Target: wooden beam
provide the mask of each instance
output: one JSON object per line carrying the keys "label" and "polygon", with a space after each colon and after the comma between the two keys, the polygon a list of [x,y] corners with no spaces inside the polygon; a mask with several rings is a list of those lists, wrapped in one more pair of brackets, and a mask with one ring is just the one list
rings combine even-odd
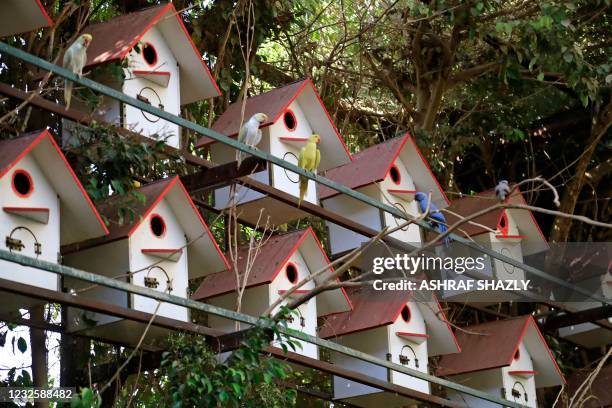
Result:
{"label": "wooden beam", "polygon": [[[22,296],[75,307],[147,324],[151,319],[151,314],[122,307],[109,303],[96,300],[81,296],[75,296],[68,293],[54,291],[4,279],[0,279],[0,291],[14,293]],[[187,331],[203,335],[209,337],[216,337],[224,334],[224,332],[203,326],[188,322],[181,321],[161,316],[155,316],[152,325],[161,327],[177,331]],[[22,324],[27,324],[28,319],[24,319]]]}
{"label": "wooden beam", "polygon": [[254,157],[249,157],[244,160],[238,169],[236,161],[201,170],[197,173],[181,176],[181,180],[190,194],[196,194],[208,190],[225,186],[231,184],[234,179],[250,175],[256,172],[262,171],[267,168],[267,164],[265,160]]}
{"label": "wooden beam", "polygon": [[545,330],[553,331],[561,328],[588,322],[595,322],[612,317],[612,306],[608,305],[570,313],[566,312],[562,314],[553,315],[547,318],[544,325]]}

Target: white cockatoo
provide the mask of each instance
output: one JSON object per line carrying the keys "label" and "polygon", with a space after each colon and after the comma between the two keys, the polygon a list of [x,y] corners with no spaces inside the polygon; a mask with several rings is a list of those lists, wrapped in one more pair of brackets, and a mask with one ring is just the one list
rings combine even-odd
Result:
{"label": "white cockatoo", "polygon": [[[93,38],[91,34],[82,34],[66,51],[63,60],[63,67],[71,71],[81,77],[83,69],[87,60],[87,49]],[[68,110],[70,106],[71,97],[73,85],[73,81],[65,80],[64,93],[64,97],[66,106],[66,110]]]}
{"label": "white cockatoo", "polygon": [[[239,132],[238,137],[238,141],[246,144],[252,147],[256,147],[260,142],[262,138],[262,132],[259,128],[262,124],[268,120],[268,116],[263,113],[256,113],[245,123],[244,123]],[[238,163],[239,168],[244,157],[245,153],[238,150],[236,152],[236,159]]]}

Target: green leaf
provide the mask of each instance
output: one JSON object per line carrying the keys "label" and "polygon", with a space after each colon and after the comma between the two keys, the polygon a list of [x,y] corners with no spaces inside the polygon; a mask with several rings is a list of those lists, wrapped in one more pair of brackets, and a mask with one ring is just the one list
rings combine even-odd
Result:
{"label": "green leaf", "polygon": [[17,348],[23,353],[25,353],[27,349],[27,344],[26,340],[22,337],[19,337],[18,341],[17,342]]}
{"label": "green leaf", "polygon": [[538,81],[542,81],[544,80],[544,76],[545,76],[543,72],[541,72],[537,75],[537,79]]}

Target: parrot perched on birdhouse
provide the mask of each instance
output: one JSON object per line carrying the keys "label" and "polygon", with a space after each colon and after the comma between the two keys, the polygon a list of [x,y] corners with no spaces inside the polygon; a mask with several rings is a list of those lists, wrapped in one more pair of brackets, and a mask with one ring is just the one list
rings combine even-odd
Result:
{"label": "parrot perched on birdhouse", "polygon": [[[429,220],[430,225],[434,228],[441,234],[448,230],[446,223],[446,219],[444,215],[440,210],[435,203],[431,202],[429,205],[429,210],[428,214]],[[421,214],[427,213],[428,209],[428,196],[422,192],[418,192],[415,194],[415,198],[418,203],[419,210]],[[445,244],[449,244],[451,240],[447,237],[443,240]]]}
{"label": "parrot perched on birdhouse", "polygon": [[[246,144],[252,147],[256,147],[260,142],[262,138],[262,132],[259,128],[262,124],[268,120],[268,116],[263,113],[256,113],[245,123],[244,123],[239,132],[238,137],[238,141]],[[239,168],[243,159],[244,159],[245,153],[238,150],[236,152],[236,159],[238,163]]]}
{"label": "parrot perched on birdhouse", "polygon": [[[309,139],[306,145],[301,149],[298,160],[298,166],[304,169],[315,173],[320,163],[321,155],[318,146],[321,140],[320,135],[314,133]],[[299,191],[300,195],[298,205],[298,209],[307,191],[309,179],[301,175],[299,176]]]}
{"label": "parrot perched on birdhouse", "polygon": [[[66,51],[63,60],[63,67],[71,71],[81,77],[83,69],[87,60],[87,49],[93,38],[91,34],[82,34]],[[64,98],[66,106],[66,110],[68,110],[70,106],[72,92],[73,86],[73,82],[66,79],[64,87]]]}

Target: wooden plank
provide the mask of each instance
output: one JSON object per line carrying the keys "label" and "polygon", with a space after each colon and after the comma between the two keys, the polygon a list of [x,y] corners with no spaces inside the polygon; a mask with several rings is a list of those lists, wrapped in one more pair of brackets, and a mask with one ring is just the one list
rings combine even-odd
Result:
{"label": "wooden plank", "polygon": [[249,157],[244,160],[238,169],[236,161],[201,170],[197,173],[181,176],[181,180],[190,194],[196,194],[208,190],[225,186],[231,184],[234,179],[249,175],[267,169],[267,164],[264,160],[254,157]]}
{"label": "wooden plank", "polygon": [[568,312],[551,316],[547,318],[543,328],[546,330],[553,331],[561,328],[588,322],[592,322],[596,323],[601,320],[607,324],[606,318],[612,317],[612,306],[608,305],[603,306],[574,312]]}

